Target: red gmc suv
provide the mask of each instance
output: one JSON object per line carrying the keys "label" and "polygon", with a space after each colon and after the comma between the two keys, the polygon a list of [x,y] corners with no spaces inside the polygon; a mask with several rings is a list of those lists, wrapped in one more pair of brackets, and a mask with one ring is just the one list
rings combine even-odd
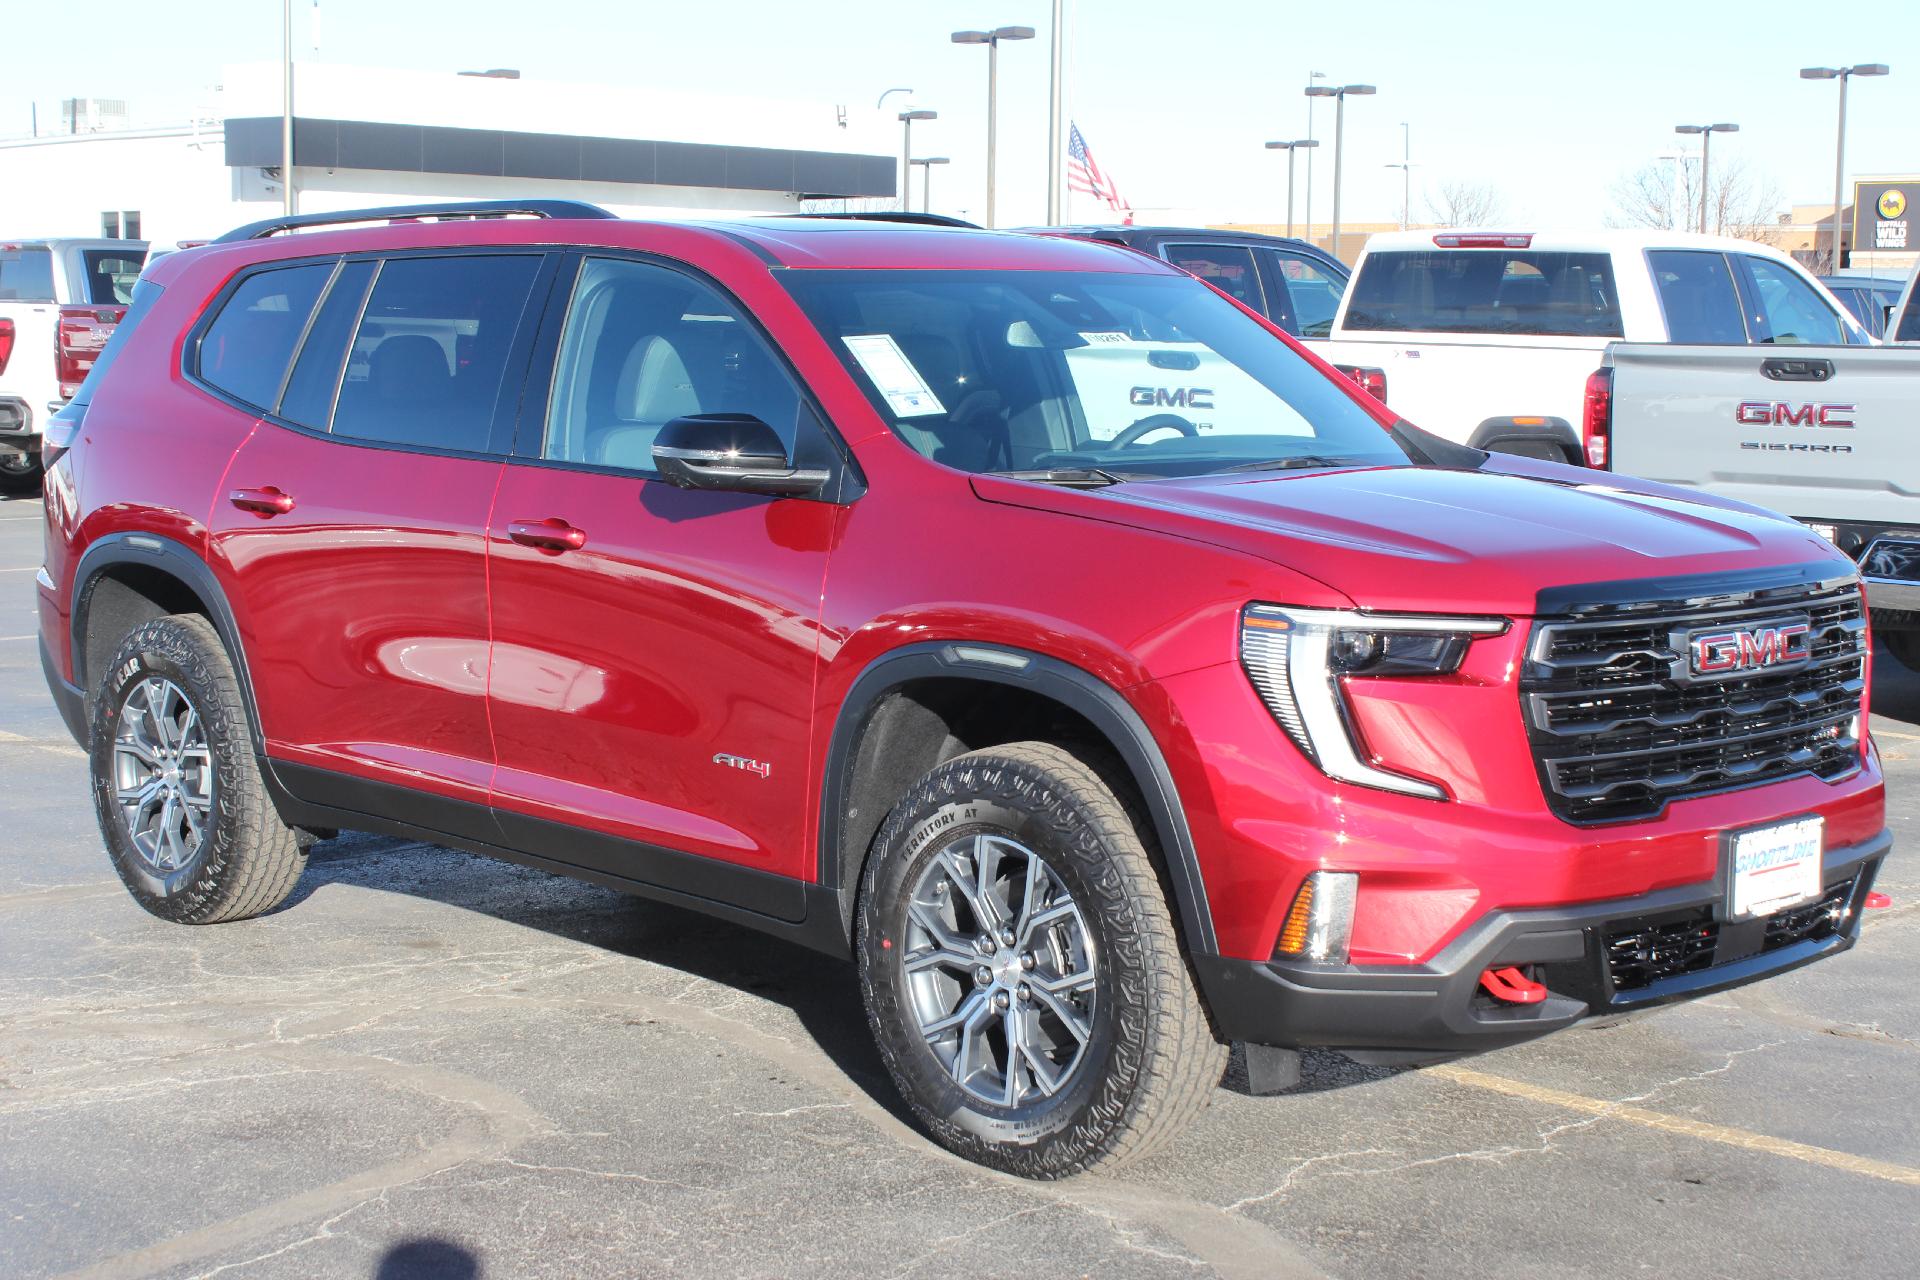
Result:
{"label": "red gmc suv", "polygon": [[1878,758],[1863,725],[1869,647],[1854,565],[1799,524],[1698,494],[1447,443],[1402,421],[1246,307],[1170,266],[1110,245],[957,229],[798,219],[679,225],[620,222],[589,206],[535,203],[373,210],[261,223],[157,264],[80,394],[47,433],[46,558],[37,586],[48,685],[90,757],[95,807],[114,866],[143,908],[183,924],[244,919],[284,901],[316,836],[348,827],[427,838],[681,904],[854,959],[876,1042],[902,1094],[937,1141],[1001,1170],[1050,1178],[1144,1154],[1195,1116],[1219,1082],[1230,1041],[1246,1041],[1255,1088],[1284,1087],[1304,1045],[1402,1063],[1482,1050],[1779,973],[1849,948],[1888,839]]}

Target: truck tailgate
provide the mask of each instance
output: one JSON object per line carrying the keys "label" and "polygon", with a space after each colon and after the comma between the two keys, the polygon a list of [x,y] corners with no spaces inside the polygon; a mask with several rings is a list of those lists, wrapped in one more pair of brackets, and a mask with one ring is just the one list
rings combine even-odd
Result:
{"label": "truck tailgate", "polygon": [[1653,480],[1699,488],[1805,519],[1898,522],[1915,520],[1920,481],[1920,348],[1849,346],[1763,347],[1617,344],[1607,356],[1613,369],[1612,470]]}
{"label": "truck tailgate", "polygon": [[1559,418],[1578,434],[1587,377],[1601,366],[1606,341],[1588,339],[1516,339],[1477,335],[1457,341],[1433,340],[1430,335],[1404,335],[1405,339],[1337,339],[1314,345],[1314,353],[1335,364],[1375,367],[1386,372],[1388,406],[1417,426],[1462,443],[1470,443],[1482,423],[1495,418],[1539,416]]}

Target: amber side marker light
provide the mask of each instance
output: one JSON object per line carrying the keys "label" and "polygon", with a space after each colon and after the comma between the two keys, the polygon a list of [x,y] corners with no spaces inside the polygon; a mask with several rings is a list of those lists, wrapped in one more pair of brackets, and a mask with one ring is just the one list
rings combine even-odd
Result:
{"label": "amber side marker light", "polygon": [[1357,873],[1317,871],[1306,878],[1291,904],[1273,953],[1275,958],[1303,958],[1320,963],[1345,964],[1348,960],[1358,878]]}

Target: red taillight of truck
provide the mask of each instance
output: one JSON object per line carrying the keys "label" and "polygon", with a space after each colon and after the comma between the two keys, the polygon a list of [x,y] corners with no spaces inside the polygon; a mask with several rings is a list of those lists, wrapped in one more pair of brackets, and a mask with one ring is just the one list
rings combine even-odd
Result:
{"label": "red taillight of truck", "polygon": [[126,310],[126,306],[65,305],[60,308],[56,328],[56,371],[61,399],[72,399]]}
{"label": "red taillight of truck", "polygon": [[1591,468],[1608,469],[1610,462],[1612,371],[1609,367],[1592,372],[1586,382],[1582,423],[1582,440],[1587,463]]}

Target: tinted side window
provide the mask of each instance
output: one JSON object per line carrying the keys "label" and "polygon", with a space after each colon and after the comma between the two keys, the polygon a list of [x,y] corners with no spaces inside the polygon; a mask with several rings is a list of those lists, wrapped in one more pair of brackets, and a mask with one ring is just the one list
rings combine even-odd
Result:
{"label": "tinted side window", "polygon": [[1910,291],[1903,308],[1894,318],[1897,328],[1895,335],[1895,342],[1920,342],[1920,287]]}
{"label": "tinted side window", "polygon": [[1346,282],[1326,271],[1320,263],[1297,254],[1271,249],[1262,251],[1270,256],[1277,278],[1287,291],[1293,316],[1302,337],[1328,337]]}
{"label": "tinted side window", "polygon": [[376,264],[370,261],[345,262],[329,288],[297,358],[278,407],[278,417],[321,430],[326,428],[340,384],[349,342],[359,320]]}
{"label": "tinted side window", "polygon": [[54,301],[52,253],[45,247],[25,246],[16,248],[0,248],[0,301],[30,301],[49,302]]}
{"label": "tinted side window", "polygon": [[1172,244],[1164,247],[1163,254],[1170,263],[1199,277],[1262,314],[1267,312],[1258,279],[1252,251],[1243,246],[1200,244]]}
{"label": "tinted side window", "polygon": [[1749,342],[1740,301],[1729,265],[1723,254],[1707,251],[1655,250],[1648,254],[1671,341],[1680,344],[1743,345]]}
{"label": "tinted side window", "polygon": [[744,413],[758,417],[774,428],[792,455],[800,401],[791,379],[737,310],[708,286],[670,269],[626,260],[589,258],[583,263],[571,301],[558,354],[543,451],[545,458],[652,473],[652,442],[666,421],[694,413]]}
{"label": "tinted side window", "polygon": [[535,255],[476,255],[391,259],[381,265],[351,347],[332,422],[335,435],[438,449],[485,451],[510,349],[541,261]]}
{"label": "tinted side window", "polygon": [[333,272],[332,262],[268,270],[249,276],[231,293],[198,344],[197,373],[202,380],[246,403],[264,409],[275,404],[291,358],[318,297]]}
{"label": "tinted side window", "polygon": [[1846,334],[1833,310],[1804,280],[1780,264],[1758,257],[1740,255],[1753,286],[1757,311],[1764,319],[1767,332],[1761,341],[1782,344],[1843,344]]}

